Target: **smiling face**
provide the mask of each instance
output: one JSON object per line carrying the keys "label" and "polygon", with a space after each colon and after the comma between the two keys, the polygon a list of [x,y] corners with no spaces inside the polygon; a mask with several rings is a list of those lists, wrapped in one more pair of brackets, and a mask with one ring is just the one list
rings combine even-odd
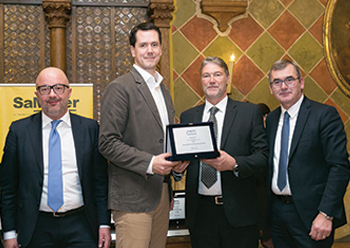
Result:
{"label": "smiling face", "polygon": [[206,99],[212,104],[215,105],[221,101],[227,94],[226,89],[226,87],[229,81],[229,75],[226,75],[224,69],[218,65],[214,63],[211,62],[207,64],[202,68],[201,80],[203,89],[206,95]]}
{"label": "smiling face", "polygon": [[[304,82],[303,78],[301,78],[295,82],[293,86],[287,86],[284,82],[279,89],[275,89],[272,85],[271,83],[270,84],[270,93],[275,96],[275,97],[281,104],[287,110],[292,106],[301,98],[302,94],[302,90],[304,87]],[[275,70],[271,71],[271,73],[270,82],[271,82],[275,81],[273,80],[280,80],[284,81],[285,79],[289,77],[298,78],[297,74],[292,64],[288,64],[284,69],[280,70]]]}
{"label": "smiling face", "polygon": [[145,31],[139,29],[136,33],[136,40],[135,47],[130,46],[132,56],[133,56],[135,64],[148,72],[154,76],[156,67],[159,61],[162,54],[162,49],[157,31],[153,30],[149,30]]}
{"label": "smiling face", "polygon": [[[41,95],[38,91],[34,92],[38,99],[43,111],[47,116],[53,120],[57,120],[61,118],[68,110],[68,101],[71,94],[71,88],[66,88],[62,94],[56,94],[52,88],[48,95]],[[69,83],[67,78],[63,71],[57,68],[50,67],[45,69],[41,71],[37,78],[36,83],[36,87],[47,85],[51,86],[58,84],[63,84],[69,86]]]}

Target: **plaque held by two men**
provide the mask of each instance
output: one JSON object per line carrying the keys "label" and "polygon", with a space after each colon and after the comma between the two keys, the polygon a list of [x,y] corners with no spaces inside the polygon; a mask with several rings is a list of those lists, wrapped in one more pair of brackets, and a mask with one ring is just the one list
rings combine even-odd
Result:
{"label": "plaque held by two men", "polygon": [[167,160],[174,161],[186,161],[198,159],[209,159],[218,157],[219,155],[212,122],[200,122],[202,123],[172,124],[168,125],[166,129],[166,152],[172,153],[172,156],[167,158]]}

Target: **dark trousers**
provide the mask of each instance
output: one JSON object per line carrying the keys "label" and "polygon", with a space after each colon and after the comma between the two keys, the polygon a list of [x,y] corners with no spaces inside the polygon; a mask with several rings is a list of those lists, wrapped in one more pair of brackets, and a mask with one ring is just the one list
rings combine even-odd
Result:
{"label": "dark trousers", "polygon": [[48,213],[39,212],[38,218],[35,230],[32,239],[27,248],[97,248],[97,241],[93,234],[84,209],[65,216],[61,217],[54,217],[52,214]]}
{"label": "dark trousers", "polygon": [[329,248],[332,246],[334,238],[334,229],[330,236],[324,240],[320,241],[316,241],[312,239],[309,235],[310,230],[306,228],[299,215],[295,207],[294,203],[290,202],[288,203],[278,198],[274,197],[273,201],[272,222],[272,235],[273,241],[275,248]]}
{"label": "dark trousers", "polygon": [[230,225],[225,214],[223,205],[216,205],[213,198],[201,198],[198,203],[197,208],[194,228],[190,229],[191,240],[192,248],[233,248],[257,248],[258,246],[259,231],[258,224],[250,226],[235,228]]}

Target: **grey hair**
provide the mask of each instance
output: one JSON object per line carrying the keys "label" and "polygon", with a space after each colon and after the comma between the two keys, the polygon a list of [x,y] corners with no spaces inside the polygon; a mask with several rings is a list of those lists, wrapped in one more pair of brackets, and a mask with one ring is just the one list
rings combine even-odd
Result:
{"label": "grey hair", "polygon": [[224,60],[218,57],[207,57],[202,63],[200,69],[200,75],[202,75],[202,71],[205,66],[210,63],[214,63],[223,69],[224,69],[225,75],[228,76],[229,76],[228,66],[227,65]]}

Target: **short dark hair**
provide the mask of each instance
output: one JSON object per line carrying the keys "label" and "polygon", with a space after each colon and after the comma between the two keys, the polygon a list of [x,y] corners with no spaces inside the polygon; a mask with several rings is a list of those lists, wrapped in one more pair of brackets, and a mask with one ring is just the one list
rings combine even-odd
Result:
{"label": "short dark hair", "polygon": [[131,46],[135,47],[136,41],[136,35],[137,31],[141,30],[142,31],[154,30],[157,31],[159,39],[160,44],[162,44],[161,32],[157,26],[150,22],[143,22],[145,23],[141,23],[133,28],[130,32],[129,38],[129,42]]}
{"label": "short dark hair", "polygon": [[229,74],[228,67],[224,60],[218,57],[207,57],[202,63],[200,69],[200,74],[202,78],[202,71],[205,66],[210,63],[214,63],[223,69],[224,69],[225,75],[228,76]]}
{"label": "short dark hair", "polygon": [[297,64],[296,63],[291,61],[287,59],[283,59],[285,60],[280,60],[274,63],[271,68],[269,72],[269,83],[271,83],[271,77],[272,71],[281,70],[282,70],[288,66],[289,64],[293,65],[294,68],[298,78],[299,80],[301,77],[301,72]]}
{"label": "short dark hair", "polygon": [[261,112],[262,116],[266,116],[265,115],[270,113],[270,110],[268,106],[264,103],[261,103],[257,104]]}

